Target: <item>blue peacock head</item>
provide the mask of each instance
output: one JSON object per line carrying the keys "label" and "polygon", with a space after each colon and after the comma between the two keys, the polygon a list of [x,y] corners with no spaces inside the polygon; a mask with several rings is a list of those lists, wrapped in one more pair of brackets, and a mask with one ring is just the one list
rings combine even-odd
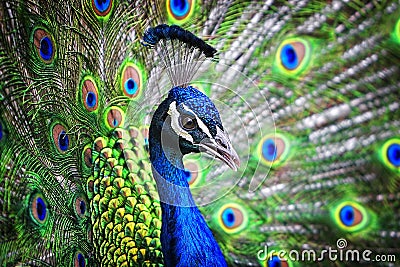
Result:
{"label": "blue peacock head", "polygon": [[170,148],[175,151],[179,151],[183,155],[191,153],[195,153],[204,152],[223,161],[232,169],[236,170],[240,163],[239,158],[230,141],[228,135],[224,130],[218,110],[209,98],[205,94],[194,88],[189,86],[184,88],[180,87],[175,87],[169,91],[168,96],[160,106],[158,110],[161,111],[160,115],[159,125],[161,140],[163,148]]}

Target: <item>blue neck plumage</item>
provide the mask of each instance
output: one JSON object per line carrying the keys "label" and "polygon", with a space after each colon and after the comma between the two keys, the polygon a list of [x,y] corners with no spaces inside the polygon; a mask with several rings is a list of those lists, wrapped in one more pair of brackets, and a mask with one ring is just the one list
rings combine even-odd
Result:
{"label": "blue neck plumage", "polygon": [[[226,266],[226,263],[216,241],[213,236],[198,208],[195,206],[183,168],[182,155],[173,148],[167,145],[161,146],[161,135],[162,123],[156,123],[162,121],[163,114],[157,111],[154,115],[149,135],[150,155],[150,159],[152,163],[154,176],[156,180],[161,202],[162,214],[162,219],[161,242],[166,266]],[[164,101],[160,106],[159,110],[163,108]]]}

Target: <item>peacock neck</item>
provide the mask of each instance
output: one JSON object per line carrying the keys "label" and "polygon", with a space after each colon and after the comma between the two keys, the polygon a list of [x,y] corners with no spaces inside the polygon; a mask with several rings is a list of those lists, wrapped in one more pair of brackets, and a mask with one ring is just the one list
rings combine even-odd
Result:
{"label": "peacock neck", "polygon": [[[173,148],[167,145],[162,146],[161,137],[161,128],[157,127],[157,124],[152,122],[149,133],[150,157],[153,169],[153,174],[156,181],[161,202],[162,216],[161,243],[166,266],[227,266],[219,247],[198,208],[195,206],[184,171],[182,155]],[[153,117],[153,121],[157,119],[157,113]]]}

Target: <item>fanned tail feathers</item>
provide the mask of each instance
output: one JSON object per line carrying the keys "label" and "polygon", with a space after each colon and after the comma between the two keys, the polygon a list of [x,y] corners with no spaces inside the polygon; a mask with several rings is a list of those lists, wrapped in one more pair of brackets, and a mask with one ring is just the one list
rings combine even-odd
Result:
{"label": "fanned tail feathers", "polygon": [[[155,106],[172,86],[191,84],[214,100],[242,164],[238,172],[234,172],[220,162],[203,155],[188,155],[184,161],[193,195],[222,250],[229,266],[337,266],[362,265],[397,266],[400,258],[399,192],[400,166],[400,3],[395,1],[371,2],[337,1],[182,1],[181,5],[169,0],[160,2],[109,1],[3,1],[0,6],[0,265],[6,266],[163,266],[160,239],[161,209],[147,153],[149,120]],[[157,45],[142,39],[149,29],[161,24],[175,24],[199,37],[216,50],[215,60],[206,60],[202,48],[183,42],[164,30]],[[351,250],[371,250],[370,258],[385,254],[387,261],[332,259],[320,253],[329,248],[344,252]],[[312,251],[323,259],[293,259],[298,255]],[[187,38],[182,30],[178,37]]]}

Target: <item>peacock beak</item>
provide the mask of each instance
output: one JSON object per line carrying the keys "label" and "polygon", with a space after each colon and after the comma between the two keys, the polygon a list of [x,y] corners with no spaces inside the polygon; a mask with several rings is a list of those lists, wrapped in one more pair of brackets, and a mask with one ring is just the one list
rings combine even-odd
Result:
{"label": "peacock beak", "polygon": [[213,138],[205,138],[199,145],[201,153],[204,152],[223,161],[232,169],[236,172],[240,164],[240,160],[238,155],[236,151],[234,150],[232,145],[227,134],[226,134],[221,130],[217,126],[217,135]]}

